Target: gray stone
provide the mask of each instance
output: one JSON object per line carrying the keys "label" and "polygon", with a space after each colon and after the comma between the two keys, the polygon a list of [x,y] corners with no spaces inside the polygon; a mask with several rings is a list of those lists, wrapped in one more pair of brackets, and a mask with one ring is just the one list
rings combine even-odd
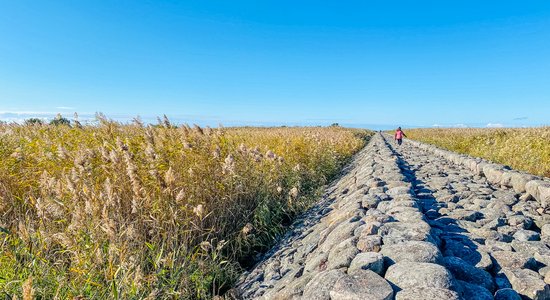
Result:
{"label": "gray stone", "polygon": [[307,272],[313,272],[322,271],[326,270],[327,266],[328,258],[328,253],[316,253],[308,256],[305,262],[305,265],[304,270]]}
{"label": "gray stone", "polygon": [[541,228],[541,236],[545,238],[546,238],[550,237],[550,223],[548,224],[544,224]]}
{"label": "gray stone", "polygon": [[510,268],[514,269],[525,268],[533,269],[536,268],[536,262],[533,257],[521,252],[501,251],[496,251],[491,254],[500,268]]}
{"label": "gray stone", "polygon": [[379,236],[368,236],[359,238],[357,243],[357,247],[360,251],[365,252],[379,252],[381,248],[382,242],[382,238]]}
{"label": "gray stone", "polygon": [[523,252],[531,256],[535,257],[536,260],[535,254],[544,255],[550,255],[550,249],[544,242],[540,241],[521,241],[513,240],[511,244],[514,250],[518,252]]}
{"label": "gray stone", "polygon": [[526,216],[522,215],[516,215],[508,217],[508,225],[525,229],[530,229],[533,224],[533,220],[530,218]]}
{"label": "gray stone", "polygon": [[388,282],[377,274],[369,270],[361,270],[351,275],[347,275],[339,278],[330,291],[330,300],[350,300],[361,299],[384,300],[388,300],[393,299],[393,292],[392,288]]}
{"label": "gray stone", "polygon": [[422,241],[435,242],[430,233],[431,228],[426,222],[422,221],[415,222],[393,222],[384,224],[381,228],[380,231],[383,238],[383,244],[396,244],[405,241]]}
{"label": "gray stone", "polygon": [[431,263],[402,262],[390,266],[386,272],[385,277],[392,285],[395,290],[406,289],[420,287],[429,287],[447,289],[451,288],[453,278],[450,272],[446,269],[443,266]]}
{"label": "gray stone", "polygon": [[496,241],[491,241],[487,240],[485,243],[486,248],[491,252],[496,251],[511,251],[513,250],[511,245],[508,243]]}
{"label": "gray stone", "polygon": [[[477,237],[482,240],[489,240],[504,241],[504,242],[509,240],[510,238],[497,231],[493,230],[481,229],[470,228],[472,229],[468,229],[468,231]],[[502,227],[497,228],[501,230]]]}
{"label": "gray stone", "polygon": [[455,209],[451,214],[450,216],[455,219],[468,221],[475,222],[475,221],[484,216],[480,212],[467,210],[465,209]]}
{"label": "gray stone", "polygon": [[395,299],[398,300],[460,300],[459,294],[454,291],[447,289],[436,288],[430,287],[416,287],[402,290],[397,293]]}
{"label": "gray stone", "polygon": [[485,288],[490,291],[494,291],[495,287],[492,276],[487,272],[483,270],[478,269],[461,259],[457,257],[444,257],[443,262],[444,264],[454,276],[456,278],[463,281],[481,286]]}
{"label": "gray stone", "polygon": [[330,270],[321,272],[314,276],[304,288],[303,299],[312,299],[310,300],[319,299],[330,300],[330,292],[335,284],[338,280],[347,275],[341,270]]}
{"label": "gray stone", "polygon": [[502,166],[495,164],[488,164],[483,167],[483,172],[489,182],[494,183],[500,183],[501,181],[502,176],[505,171]]}
{"label": "gray stone", "polygon": [[408,241],[396,244],[384,245],[380,253],[385,256],[385,261],[388,266],[400,262],[417,262],[438,263],[442,256],[438,248],[431,243],[420,241]]}
{"label": "gray stone", "polygon": [[353,237],[342,242],[332,249],[329,254],[328,259],[327,269],[336,269],[344,267],[348,267],[353,259],[360,251],[355,247],[357,238]]}
{"label": "gray stone", "polygon": [[343,222],[335,227],[326,237],[323,241],[323,239],[320,240],[319,250],[323,252],[327,252],[342,241],[352,237],[354,230],[361,225],[364,225],[360,222]]}
{"label": "gray stone", "polygon": [[348,274],[353,275],[356,271],[361,270],[370,270],[378,274],[382,274],[384,267],[384,258],[382,254],[374,252],[364,252],[356,255],[352,261],[348,269]]}
{"label": "gray stone", "polygon": [[513,236],[513,238],[519,241],[536,241],[540,240],[540,234],[534,231],[522,229],[521,229],[517,231],[516,232]]}
{"label": "gray stone", "polygon": [[512,173],[511,178],[511,183],[515,191],[519,193],[524,192],[525,192],[525,189],[526,183],[532,180],[536,179],[536,177],[531,175],[519,173]]}
{"label": "gray stone", "polygon": [[376,208],[378,204],[382,201],[379,196],[373,195],[366,195],[362,200],[361,204],[363,208],[368,209]]}
{"label": "gray stone", "polygon": [[525,188],[527,193],[531,195],[540,203],[543,208],[546,208],[550,202],[550,183],[546,182],[542,180],[533,180],[526,183]]}
{"label": "gray stone", "polygon": [[399,187],[394,187],[385,192],[392,197],[402,194],[406,194],[410,193],[411,190],[410,187],[406,186],[397,186]]}
{"label": "gray stone", "polygon": [[510,282],[514,290],[518,292],[521,296],[530,299],[550,299],[550,286],[543,281],[538,273],[534,271],[526,269],[503,269],[502,271],[506,276]]}

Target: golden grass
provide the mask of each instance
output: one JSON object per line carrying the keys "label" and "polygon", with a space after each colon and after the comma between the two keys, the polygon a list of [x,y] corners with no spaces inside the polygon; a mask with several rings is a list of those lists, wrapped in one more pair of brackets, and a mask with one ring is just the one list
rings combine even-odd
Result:
{"label": "golden grass", "polygon": [[291,218],[309,206],[321,189],[365,143],[368,132],[335,127],[323,128],[221,128],[215,129],[184,126],[177,128],[165,120],[163,126],[123,125],[99,117],[99,126],[0,125],[0,290],[8,297],[54,299],[183,299],[208,298],[227,289],[253,255],[265,249],[284,231]]}
{"label": "golden grass", "polygon": [[507,165],[515,169],[525,171],[537,175],[550,177],[550,127],[529,128],[474,128],[460,129],[456,128],[420,129],[405,130],[405,132],[410,138],[435,145],[444,148],[461,153],[484,158],[494,162]]}

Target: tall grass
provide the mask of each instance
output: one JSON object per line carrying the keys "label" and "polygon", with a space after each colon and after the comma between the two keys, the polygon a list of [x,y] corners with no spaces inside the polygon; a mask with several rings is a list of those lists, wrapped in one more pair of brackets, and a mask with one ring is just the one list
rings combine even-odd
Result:
{"label": "tall grass", "polygon": [[487,159],[499,163],[511,166],[512,168],[525,171],[533,174],[550,177],[550,127],[529,128],[475,128],[459,129],[455,128],[437,129],[410,129],[405,131],[410,138],[436,145],[453,151]]}
{"label": "tall grass", "polygon": [[271,244],[292,218],[311,204],[321,186],[334,176],[348,159],[364,145],[368,132],[335,127],[325,128],[206,128],[183,126],[177,128],[165,119],[161,126],[145,126],[138,121],[131,125],[122,125],[100,117],[98,126],[8,125],[0,125],[0,290],[7,297],[50,299],[203,299],[226,290],[251,257]]}

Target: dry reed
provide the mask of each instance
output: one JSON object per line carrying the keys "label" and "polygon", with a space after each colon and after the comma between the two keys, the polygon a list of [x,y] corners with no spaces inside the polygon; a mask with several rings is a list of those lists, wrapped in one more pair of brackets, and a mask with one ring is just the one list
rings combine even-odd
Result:
{"label": "dry reed", "polygon": [[124,125],[108,120],[100,115],[98,126],[70,126],[0,124],[0,290],[8,296],[28,298],[57,299],[185,299],[208,298],[227,289],[246,263],[257,253],[264,250],[281,234],[292,217],[306,209],[318,194],[319,188],[336,175],[346,161],[364,145],[368,132],[335,127],[321,128],[207,128],[185,126],[175,127],[165,118],[156,126],[144,126],[138,119],[133,125]]}
{"label": "dry reed", "polygon": [[463,128],[414,129],[404,130],[410,138],[429,143],[444,148],[461,153],[484,158],[497,163],[508,165],[514,169],[521,170],[537,175],[550,177],[550,127],[527,128]]}

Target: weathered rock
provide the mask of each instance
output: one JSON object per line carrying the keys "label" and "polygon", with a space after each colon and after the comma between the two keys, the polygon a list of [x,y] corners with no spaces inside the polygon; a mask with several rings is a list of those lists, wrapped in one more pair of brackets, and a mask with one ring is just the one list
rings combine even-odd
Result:
{"label": "weathered rock", "polygon": [[506,276],[510,282],[513,289],[519,293],[520,295],[529,299],[550,299],[550,286],[543,281],[538,273],[534,271],[526,269],[503,269],[502,271]]}
{"label": "weathered rock", "polygon": [[347,275],[341,270],[330,270],[321,272],[314,276],[305,287],[303,294],[303,299],[310,299],[312,300],[317,299],[321,299],[330,300],[330,292],[334,286],[337,281],[341,278]]}
{"label": "weathered rock", "polygon": [[342,241],[347,239],[353,236],[353,231],[363,223],[361,222],[343,222],[336,226],[326,237],[326,239],[321,239],[320,241],[319,250],[323,252],[327,252]]}
{"label": "weathered rock", "polygon": [[527,182],[525,186],[526,192],[534,197],[544,209],[550,204],[550,183],[542,180],[532,180]]}
{"label": "weathered rock", "polygon": [[352,261],[348,269],[348,274],[352,275],[356,272],[360,272],[360,270],[370,270],[378,274],[382,273],[384,269],[384,258],[382,254],[374,252],[364,252],[356,255]]}
{"label": "weathered rock", "polygon": [[525,192],[525,187],[526,183],[530,181],[535,179],[536,177],[531,175],[519,173],[513,173],[511,176],[511,183],[515,191],[519,193],[524,192]]}
{"label": "weathered rock", "polygon": [[431,263],[403,262],[390,266],[386,272],[385,277],[392,285],[395,290],[406,289],[420,287],[429,287],[445,289],[449,289],[452,285],[453,278],[450,272],[446,269],[443,266]]}
{"label": "weathered rock", "polygon": [[541,227],[541,236],[544,238],[549,238],[550,236],[550,223],[546,224]]}
{"label": "weathered rock", "polygon": [[544,242],[540,241],[521,241],[513,240],[511,244],[514,250],[518,252],[523,252],[531,256],[535,257],[536,254],[541,255],[550,255],[550,249]]}
{"label": "weathered rock", "polygon": [[536,241],[540,240],[540,234],[534,231],[522,229],[521,229],[517,231],[516,232],[513,236],[513,238],[519,241]]}
{"label": "weathered rock", "polygon": [[393,299],[393,291],[390,285],[386,280],[370,270],[360,270],[351,275],[347,275],[339,278],[329,292],[331,300],[350,300],[359,299],[388,300]]}
{"label": "weathered rock", "polygon": [[434,244],[422,241],[408,241],[396,244],[384,245],[380,253],[384,255],[386,264],[387,266],[400,262],[415,262],[438,263],[442,256],[438,248]]}
{"label": "weathered rock", "polygon": [[511,245],[508,243],[501,242],[497,241],[491,241],[487,240],[485,243],[486,250],[487,248],[489,252],[498,251],[511,251],[513,250]]}
{"label": "weathered rock", "polygon": [[536,268],[536,262],[533,257],[521,252],[501,251],[494,251],[491,255],[495,260],[497,264],[500,268],[509,268],[514,269],[527,268],[532,269]]}
{"label": "weathered rock", "polygon": [[411,192],[411,188],[407,186],[400,186],[389,189],[388,191],[385,192],[389,195],[389,196],[394,197],[401,194],[407,194]]}
{"label": "weathered rock", "polygon": [[480,212],[463,209],[456,209],[449,215],[453,218],[458,220],[462,220],[474,222],[483,216]]}
{"label": "weathered rock", "polygon": [[327,269],[328,255],[330,254],[326,253],[322,252],[323,253],[316,253],[316,255],[311,255],[306,259],[305,264],[304,270],[307,272],[314,272],[323,271]]}
{"label": "weathered rock", "polygon": [[416,288],[411,288],[402,290],[397,293],[395,299],[398,300],[460,300],[459,294],[454,291],[446,289],[427,287],[418,287]]}
{"label": "weathered rock", "polygon": [[522,215],[516,215],[508,217],[508,225],[525,229],[530,229],[533,224],[533,220],[530,218],[526,216]]}
{"label": "weathered rock", "polygon": [[492,276],[487,272],[483,270],[478,269],[457,257],[444,257],[443,262],[444,264],[454,276],[455,278],[463,281],[481,286],[485,288],[490,291],[494,291],[495,287]]}
{"label": "weathered rock", "polygon": [[328,260],[327,269],[336,269],[344,267],[348,267],[353,259],[360,251],[355,247],[357,238],[353,237],[343,241],[331,250],[328,256]]}
{"label": "weathered rock", "polygon": [[366,195],[362,200],[361,204],[363,208],[368,209],[376,208],[378,204],[382,201],[381,198],[375,195]]}
{"label": "weathered rock", "polygon": [[379,236],[365,236],[367,237],[362,237],[358,240],[357,245],[357,247],[360,251],[365,252],[379,252],[381,248],[382,242],[382,238]]}
{"label": "weathered rock", "polygon": [[435,242],[430,233],[431,228],[426,222],[422,221],[413,222],[396,222],[386,223],[381,227],[380,232],[383,238],[383,244],[395,244],[406,241],[426,241],[434,243]]}

